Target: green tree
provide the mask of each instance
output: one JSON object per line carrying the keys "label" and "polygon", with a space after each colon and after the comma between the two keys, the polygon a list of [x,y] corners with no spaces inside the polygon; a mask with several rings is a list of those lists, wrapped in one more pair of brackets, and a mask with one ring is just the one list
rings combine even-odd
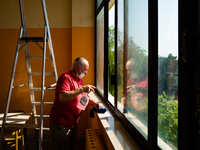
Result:
{"label": "green tree", "polygon": [[115,56],[114,47],[115,41],[114,43],[115,39],[114,41],[115,35],[115,29],[112,25],[110,28],[109,26],[109,33],[108,48],[108,67],[109,83],[109,92],[113,97],[114,95],[114,85],[111,85],[111,75],[114,75],[115,73]]}
{"label": "green tree", "polygon": [[167,96],[165,92],[162,93],[164,94],[159,95],[158,98],[158,134],[160,138],[168,144],[173,147],[175,146],[176,148],[178,145],[178,103],[172,100],[174,98],[170,96]]}

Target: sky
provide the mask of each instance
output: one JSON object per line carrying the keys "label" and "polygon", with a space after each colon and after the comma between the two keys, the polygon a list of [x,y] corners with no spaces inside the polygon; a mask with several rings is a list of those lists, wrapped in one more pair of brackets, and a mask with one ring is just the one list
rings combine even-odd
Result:
{"label": "sky", "polygon": [[[178,0],[158,0],[158,48],[159,56],[166,57],[171,53],[174,56],[178,56]],[[144,49],[148,52],[148,0],[129,0],[128,8],[129,12],[128,14],[129,22],[129,36],[133,37],[133,41],[139,46]],[[118,0],[119,4],[118,11],[120,12],[118,15],[118,30],[123,31],[123,12],[123,5],[124,5],[122,0]],[[114,27],[114,8],[113,6],[111,10],[110,8],[109,17],[109,26],[113,25]]]}

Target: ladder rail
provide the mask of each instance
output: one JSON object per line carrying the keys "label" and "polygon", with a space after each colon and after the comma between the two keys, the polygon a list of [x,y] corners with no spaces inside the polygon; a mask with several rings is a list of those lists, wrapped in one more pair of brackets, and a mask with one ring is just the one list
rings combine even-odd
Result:
{"label": "ladder rail", "polygon": [[[25,42],[25,49],[27,69],[29,84],[29,89],[33,89],[30,87],[34,87],[33,86],[32,76],[30,76],[31,70],[30,60],[26,58],[29,58],[29,51],[28,42]],[[27,32],[25,18],[24,4],[23,0],[19,0],[20,11],[21,21],[21,22],[23,29],[24,33],[23,31],[23,37],[27,37]],[[32,90],[28,90],[30,91],[30,96],[31,102],[34,102],[35,100],[34,96],[34,92]],[[32,111],[35,112],[36,110],[36,108],[33,104],[32,106]],[[37,119],[34,119],[34,124],[37,124]]]}
{"label": "ladder rail", "polygon": [[45,42],[47,34],[47,28],[45,24],[44,37],[44,41],[43,52],[43,56],[42,71],[42,81],[41,86],[42,84],[41,89],[41,98],[40,113],[40,135],[39,139],[40,137],[39,144],[39,148],[40,150],[42,149],[43,137],[43,110],[44,96],[44,92],[45,76],[45,69],[46,57],[45,59],[46,55],[46,42]]}
{"label": "ladder rail", "polygon": [[[4,131],[7,117],[8,109],[9,109],[9,105],[11,97],[11,95],[13,87],[14,78],[16,69],[17,62],[19,53],[19,50],[20,44],[17,45],[17,47],[15,55],[14,63],[12,72],[10,84],[7,98],[6,108],[4,114],[2,125],[1,133],[0,142],[1,146],[0,144],[0,150],[1,150],[1,147],[3,140]],[[21,37],[22,37],[23,29],[21,25],[19,36],[18,41],[18,44],[19,43]]]}
{"label": "ladder rail", "polygon": [[23,27],[25,32],[24,33],[24,37],[27,37],[26,27],[25,16],[24,9],[24,5],[23,0],[19,0],[20,12],[21,19],[21,23]]}
{"label": "ladder rail", "polygon": [[50,31],[48,19],[46,7],[45,0],[41,0],[42,4],[43,11],[45,23],[47,26],[47,31],[48,35],[47,33],[48,38],[48,42],[50,49],[51,57],[52,61],[52,65],[54,69],[55,78],[55,82],[57,82],[58,77],[57,72],[57,68],[56,67],[54,54],[53,49],[52,41]]}
{"label": "ladder rail", "polygon": [[[32,104],[32,102],[36,102],[35,101],[34,91],[32,90],[31,90],[33,86],[33,82],[32,77],[30,74],[31,72],[31,68],[30,59],[28,59],[29,57],[29,51],[28,42],[25,42],[25,49],[26,61],[27,71],[29,83],[29,88],[30,96],[32,108],[32,112],[36,112],[36,106]],[[21,18],[21,22],[24,29],[24,33],[23,31],[24,36],[22,37],[27,37],[27,32],[25,19],[24,4],[23,0],[19,0],[20,10]],[[38,124],[37,119],[35,118],[33,119],[34,123],[34,124]]]}

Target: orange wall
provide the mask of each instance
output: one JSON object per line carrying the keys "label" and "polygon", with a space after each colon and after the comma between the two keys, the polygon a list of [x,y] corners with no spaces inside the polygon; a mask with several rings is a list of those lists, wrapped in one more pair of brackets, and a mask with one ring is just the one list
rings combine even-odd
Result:
{"label": "orange wall", "polygon": [[83,79],[83,83],[86,84],[90,84],[94,85],[94,27],[72,27],[72,60],[73,60],[77,57],[81,56],[86,58],[89,62],[89,68],[88,73]]}
{"label": "orange wall", "polygon": [[[83,79],[83,84],[94,84],[94,12],[94,0],[82,0],[82,6],[79,0],[60,0],[58,3],[53,0],[46,1],[53,46],[58,75],[67,70],[71,67],[71,65],[75,58],[81,56],[86,58],[90,62],[90,67],[87,75]],[[14,0],[6,1],[8,0],[2,0],[0,3],[0,57],[1,55],[0,64],[0,84],[1,82],[0,91],[0,112],[4,112],[6,104],[9,87],[15,54],[19,34],[20,20],[18,1]],[[43,19],[36,9],[33,10],[32,6],[34,1],[25,1],[25,5],[30,9],[25,9],[25,14],[28,14],[27,20],[27,30],[28,36],[43,36]],[[31,112],[31,107],[29,90],[28,86],[13,89],[9,110],[26,110],[26,112]],[[26,66],[24,49],[21,49],[19,53],[19,57],[16,69],[14,84],[15,85],[23,84],[28,82],[27,71]],[[35,43],[30,43],[29,46],[30,56],[37,56],[43,52]],[[40,72],[42,67],[41,61],[37,62],[35,61],[31,61],[32,71]],[[54,92],[50,92],[45,94],[45,98],[44,101],[54,101]],[[35,77],[33,79],[33,83],[36,87],[41,86],[41,78]],[[52,78],[46,78],[46,86],[55,82]],[[44,110],[44,114],[49,114],[50,108],[49,106],[45,106]],[[50,63],[47,59],[46,70],[51,70],[52,68]],[[40,93],[35,93],[36,100],[40,100]],[[80,134],[84,136],[85,132],[81,126]],[[44,126],[48,126],[48,120],[44,121]],[[28,123],[32,123],[33,119],[31,117]],[[29,129],[28,133],[33,133],[33,131]],[[83,114],[83,119],[88,116]],[[31,10],[32,14],[29,12],[26,10]],[[35,11],[37,14],[32,15]],[[37,16],[39,20],[37,23]],[[33,4],[39,6],[39,4]],[[38,111],[39,113],[39,106]]]}

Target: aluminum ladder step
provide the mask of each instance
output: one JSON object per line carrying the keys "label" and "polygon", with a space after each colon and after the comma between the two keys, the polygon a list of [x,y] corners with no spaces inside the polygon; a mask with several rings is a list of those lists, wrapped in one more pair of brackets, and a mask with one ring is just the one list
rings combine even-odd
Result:
{"label": "aluminum ladder step", "polygon": [[[29,75],[36,76],[41,76],[43,74],[39,72],[38,73],[34,72],[36,73],[29,73]],[[54,73],[46,72],[45,75],[50,75],[48,76],[52,75],[53,77]]]}
{"label": "aluminum ladder step", "polygon": [[[43,57],[41,56],[29,56],[28,59],[43,59]],[[51,59],[51,57],[46,57],[46,59]]]}
{"label": "aluminum ladder step", "polygon": [[[35,118],[40,118],[42,116],[38,115],[34,115]],[[43,115],[43,118],[49,118],[49,115]]]}
{"label": "aluminum ladder step", "polygon": [[[41,88],[37,87],[39,88],[31,88],[31,90],[36,91],[41,91]],[[46,91],[55,91],[55,88],[45,88]]]}
{"label": "aluminum ladder step", "polygon": [[[50,131],[50,128],[44,127],[43,126],[43,131]],[[40,129],[41,128],[37,128],[35,129],[39,131]]]}
{"label": "aluminum ladder step", "polygon": [[[44,105],[53,105],[54,102],[43,102]],[[33,105],[41,105],[41,102],[32,102]]]}

